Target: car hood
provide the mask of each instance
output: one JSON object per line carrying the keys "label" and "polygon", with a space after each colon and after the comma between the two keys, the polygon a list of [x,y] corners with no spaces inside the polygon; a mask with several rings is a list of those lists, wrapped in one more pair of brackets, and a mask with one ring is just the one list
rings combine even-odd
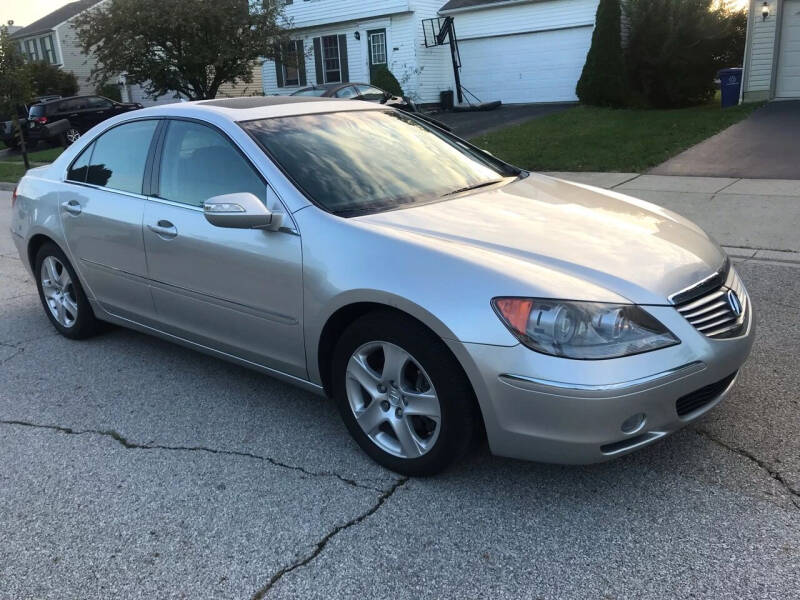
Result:
{"label": "car hood", "polygon": [[[652,204],[612,192],[531,173],[525,178],[504,186],[439,202],[360,217],[361,222],[436,239],[442,243],[477,247],[508,259],[509,270],[521,259],[582,280],[639,304],[669,304],[669,296],[707,278],[722,266],[725,256],[717,244],[697,226],[676,214]],[[591,296],[574,300],[597,300]],[[493,265],[504,263],[492,260]]]}

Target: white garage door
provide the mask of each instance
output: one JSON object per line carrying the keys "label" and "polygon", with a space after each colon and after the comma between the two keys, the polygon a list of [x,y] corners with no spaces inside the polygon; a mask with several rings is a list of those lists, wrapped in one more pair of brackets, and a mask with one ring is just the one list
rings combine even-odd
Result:
{"label": "white garage door", "polygon": [[459,46],[462,64],[461,75],[463,86],[476,95],[483,101],[501,100],[506,103],[548,102],[577,100],[575,88],[582,71],[591,42],[593,27],[589,26],[570,29],[459,41]]}
{"label": "white garage door", "polygon": [[800,0],[785,0],[784,5],[783,20],[780,43],[776,87],[776,96],[780,98],[791,98],[800,97]]}

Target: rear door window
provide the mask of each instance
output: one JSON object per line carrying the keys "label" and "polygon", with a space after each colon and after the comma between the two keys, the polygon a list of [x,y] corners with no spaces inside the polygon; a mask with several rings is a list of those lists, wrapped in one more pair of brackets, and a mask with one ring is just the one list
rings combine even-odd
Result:
{"label": "rear door window", "polygon": [[126,192],[141,194],[143,186],[143,177],[149,149],[154,133],[158,124],[158,120],[147,120],[126,123],[113,128],[102,135],[95,141],[86,179],[86,183]]}

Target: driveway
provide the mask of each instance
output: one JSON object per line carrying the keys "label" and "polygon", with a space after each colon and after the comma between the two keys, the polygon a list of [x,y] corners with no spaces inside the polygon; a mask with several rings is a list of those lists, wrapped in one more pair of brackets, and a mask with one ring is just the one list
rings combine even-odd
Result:
{"label": "driveway", "polygon": [[494,110],[488,111],[462,112],[443,112],[435,114],[434,117],[450,126],[455,134],[463,138],[467,139],[481,135],[497,129],[527,121],[531,119],[559,112],[575,106],[575,103],[549,103],[547,104],[504,105]]}
{"label": "driveway", "polygon": [[[800,589],[800,423],[797,300],[800,295],[800,240],[786,251],[731,249],[760,316],[755,350],[731,396],[706,417],[654,446],[611,463],[582,467],[554,466],[494,458],[483,445],[441,477],[407,480],[376,467],[352,442],[331,403],[256,373],[119,327],[89,341],[76,342],[57,336],[44,315],[33,285],[9,241],[10,194],[0,192],[0,595],[0,599],[49,598],[409,598],[790,598]],[[683,178],[670,187],[666,178],[622,176],[607,184],[673,206],[689,205],[693,193]],[[726,244],[775,248],[787,244],[762,230],[747,239],[716,217],[717,209],[700,201],[695,217]],[[766,220],[779,219],[785,206],[757,197],[758,188],[738,181]],[[703,180],[702,190],[721,190],[724,184]]]}
{"label": "driveway", "polygon": [[800,101],[790,101],[772,102],[752,113],[750,117],[672,158],[651,170],[651,174],[728,177],[740,177],[765,179],[800,179]]}

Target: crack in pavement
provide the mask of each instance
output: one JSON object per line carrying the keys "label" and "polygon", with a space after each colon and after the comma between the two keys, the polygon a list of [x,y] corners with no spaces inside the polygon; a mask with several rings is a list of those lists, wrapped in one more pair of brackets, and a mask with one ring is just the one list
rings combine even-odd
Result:
{"label": "crack in pavement", "polygon": [[[355,487],[384,494],[386,490],[362,484],[353,479],[345,477],[334,472],[320,471],[311,471],[303,467],[284,463],[273,458],[240,451],[215,449],[202,446],[173,446],[157,444],[140,444],[130,441],[115,430],[96,430],[90,429],[80,430],[54,425],[44,425],[25,421],[0,419],[0,424],[15,426],[19,426],[49,430],[71,435],[78,435],[93,434],[112,438],[126,449],[184,451],[190,452],[194,451],[247,458],[268,462],[274,466],[300,472],[309,476],[318,477],[329,477],[337,479],[346,484]],[[390,491],[397,486],[393,485]]]}
{"label": "crack in pavement", "polygon": [[774,469],[767,463],[750,452],[742,448],[732,446],[723,441],[704,429],[694,428],[694,431],[703,437],[735,454],[746,458],[756,465],[779,483],[789,495],[790,501],[800,510],[800,491],[793,488],[780,472]]}
{"label": "crack in pavement", "polygon": [[395,482],[389,490],[383,492],[374,505],[364,513],[342,525],[336,527],[325,535],[315,546],[310,554],[284,567],[275,573],[265,585],[254,593],[251,600],[262,600],[276,584],[287,574],[308,564],[320,555],[330,540],[341,532],[360,523],[380,509],[383,505],[396,491],[407,483],[409,479],[406,476]]}

